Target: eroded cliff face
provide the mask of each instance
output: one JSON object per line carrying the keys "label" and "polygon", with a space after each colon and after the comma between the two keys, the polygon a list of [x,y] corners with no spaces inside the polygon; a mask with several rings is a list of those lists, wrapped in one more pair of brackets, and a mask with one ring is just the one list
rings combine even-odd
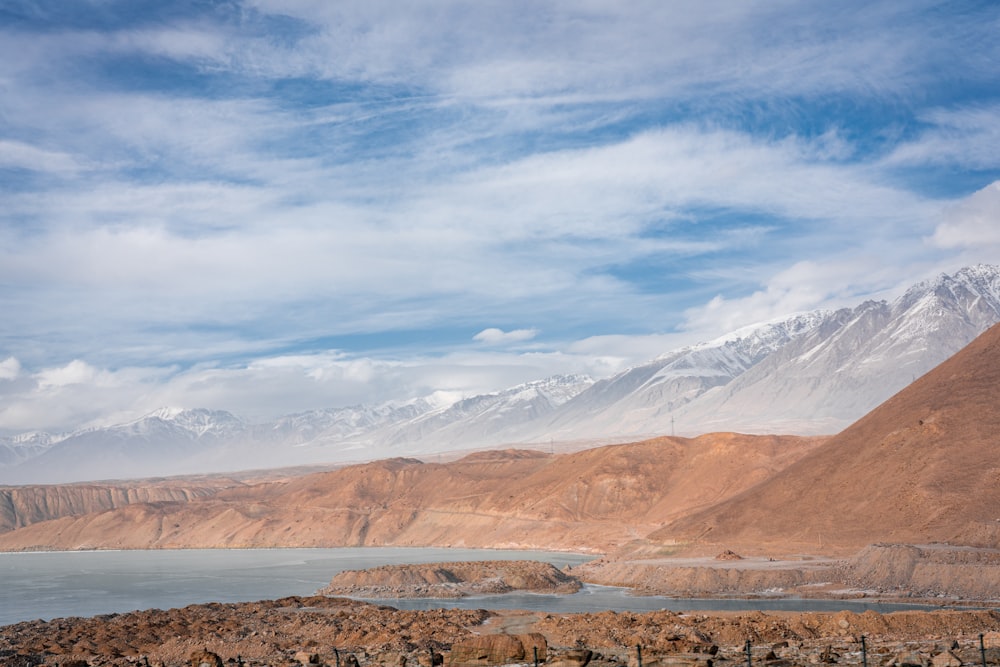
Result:
{"label": "eroded cliff face", "polygon": [[0,487],[0,532],[6,532],[35,524],[65,517],[73,517],[112,510],[138,503],[182,503],[210,496],[235,482],[220,480],[213,483],[196,484],[182,481],[141,483],[52,485],[13,487]]}

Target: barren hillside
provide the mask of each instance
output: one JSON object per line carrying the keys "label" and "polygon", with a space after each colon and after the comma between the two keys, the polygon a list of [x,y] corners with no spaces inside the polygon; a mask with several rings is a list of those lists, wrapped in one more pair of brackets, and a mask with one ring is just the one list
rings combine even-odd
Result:
{"label": "barren hillside", "polygon": [[642,537],[677,517],[724,500],[775,474],[824,441],[820,438],[712,434],[693,439],[665,438],[556,456],[517,450],[476,454],[449,464],[424,463],[413,459],[391,459],[288,480],[223,490],[211,497],[183,502],[141,503],[106,512],[66,517],[29,526],[0,535],[0,549],[152,548],[387,545],[422,545],[566,549],[603,551]]}
{"label": "barren hillside", "polygon": [[764,483],[733,497],[720,505],[680,519],[649,537],[659,543],[694,543],[709,551],[723,545],[747,549],[824,551],[859,548],[873,542],[923,543],[937,541],[983,546],[998,546],[1000,537],[1000,326],[994,326],[970,345],[838,435]]}

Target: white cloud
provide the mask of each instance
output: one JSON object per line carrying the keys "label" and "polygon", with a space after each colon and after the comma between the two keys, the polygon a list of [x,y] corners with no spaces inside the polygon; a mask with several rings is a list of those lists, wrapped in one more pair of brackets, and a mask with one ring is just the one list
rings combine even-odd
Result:
{"label": "white cloud", "polygon": [[902,143],[885,158],[884,163],[888,167],[903,166],[956,165],[970,169],[995,169],[1000,167],[1000,151],[996,150],[1000,143],[1000,105],[978,106],[947,110],[939,109],[926,113],[922,119],[930,127],[912,140]]}
{"label": "white cloud", "polygon": [[935,229],[930,241],[935,245],[942,248],[972,249],[985,254],[995,253],[1000,246],[1000,181],[996,181],[945,210],[943,214],[944,219]]}
{"label": "white cloud", "polygon": [[[266,326],[268,338],[309,337],[438,322],[456,312],[473,318],[479,315],[532,317],[534,312],[593,321],[649,308],[648,297],[635,293],[626,281],[607,275],[604,267],[628,264],[644,257],[683,257],[730,252],[775,240],[774,231],[752,223],[731,223],[711,234],[695,236],[699,206],[801,219],[815,246],[832,246],[870,230],[874,219],[893,240],[912,232],[912,221],[926,217],[927,201],[878,183],[867,168],[817,162],[805,141],[762,141],[740,133],[691,125],[644,133],[602,147],[557,151],[472,170],[443,182],[409,186],[375,208],[308,194],[310,201],[290,207],[282,201],[283,185],[251,187],[211,183],[148,185],[112,184],[56,198],[20,194],[12,198],[13,209],[48,220],[49,231],[2,244],[0,273],[8,283],[32,288],[8,292],[4,303],[25,314],[18,328],[33,326],[36,336],[54,335],[81,322],[106,331],[95,338],[107,350],[105,335],[117,337],[143,326],[142,339],[118,339],[116,349],[148,349],[160,343],[150,339],[150,323],[175,329],[208,321],[229,327]],[[30,316],[41,294],[49,305],[49,323],[31,323]],[[359,183],[335,171],[332,180],[348,191],[368,188],[366,174]],[[282,332],[282,316],[290,310],[299,330]],[[322,180],[322,168],[308,175],[309,182]]]}
{"label": "white cloud", "polygon": [[536,337],[538,332],[536,329],[520,329],[508,331],[504,331],[498,328],[488,328],[474,335],[473,340],[491,345],[500,345],[504,344],[528,341]]}
{"label": "white cloud", "polygon": [[20,374],[21,368],[20,362],[15,357],[9,357],[0,362],[0,380],[13,380]]}
{"label": "white cloud", "polygon": [[96,384],[100,375],[99,370],[82,360],[74,360],[62,367],[45,369],[38,373],[37,378],[39,387],[43,389],[62,387],[70,385],[80,385],[84,384],[91,385]]}
{"label": "white cloud", "polygon": [[745,296],[732,298],[716,295],[706,304],[686,310],[684,328],[704,340],[714,338],[712,331],[719,335],[747,326],[806,311],[856,305],[859,298],[880,295],[898,286],[899,280],[895,263],[887,263],[875,254],[860,256],[839,256],[820,261],[802,261],[761,279],[762,287]]}
{"label": "white cloud", "polygon": [[0,168],[16,168],[55,173],[72,173],[78,171],[81,167],[73,156],[63,152],[46,150],[20,141],[0,140]]}

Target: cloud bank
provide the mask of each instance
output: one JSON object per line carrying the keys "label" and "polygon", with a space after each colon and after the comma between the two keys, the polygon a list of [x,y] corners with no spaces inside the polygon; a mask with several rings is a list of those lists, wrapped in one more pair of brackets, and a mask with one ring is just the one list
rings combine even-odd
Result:
{"label": "cloud bank", "polygon": [[928,275],[999,256],[997,186],[1000,181],[1000,49],[991,28],[1000,18],[996,3],[850,2],[832,7],[789,0],[764,7],[732,2],[437,2],[415,6],[384,2],[251,1],[204,5],[114,1],[95,4],[28,2],[0,9],[0,360],[0,433],[71,427],[142,414],[163,405],[210,406],[263,417],[301,409],[402,399],[433,390],[464,396],[562,371],[606,375],[670,349],[782,314],[886,295]]}

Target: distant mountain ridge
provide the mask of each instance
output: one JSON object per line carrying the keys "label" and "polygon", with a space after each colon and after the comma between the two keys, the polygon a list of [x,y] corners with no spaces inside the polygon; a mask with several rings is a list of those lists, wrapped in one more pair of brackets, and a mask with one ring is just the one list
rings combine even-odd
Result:
{"label": "distant mountain ridge", "polygon": [[867,301],[853,308],[812,311],[744,328],[707,342],[671,352],[598,382],[584,376],[557,376],[443,405],[427,397],[404,403],[324,409],[289,415],[265,424],[250,424],[226,411],[163,409],[127,424],[58,435],[35,433],[0,439],[0,483],[18,484],[161,475],[321,463],[354,462],[401,455],[414,456],[512,443],[613,439],[679,433],[691,435],[715,431],[812,434],[837,432],[962,348],[1000,319],[1000,266],[976,265],[914,285],[894,301]]}
{"label": "distant mountain ridge", "polygon": [[543,433],[548,437],[575,438],[587,433],[613,433],[628,437],[677,431],[688,434],[723,430],[765,433],[827,434],[837,432],[952,355],[1000,319],[1000,266],[977,265],[915,285],[894,301],[867,301],[854,308],[814,312],[747,328],[702,345],[683,349],[599,382],[567,403],[551,421],[520,433],[525,440]]}

